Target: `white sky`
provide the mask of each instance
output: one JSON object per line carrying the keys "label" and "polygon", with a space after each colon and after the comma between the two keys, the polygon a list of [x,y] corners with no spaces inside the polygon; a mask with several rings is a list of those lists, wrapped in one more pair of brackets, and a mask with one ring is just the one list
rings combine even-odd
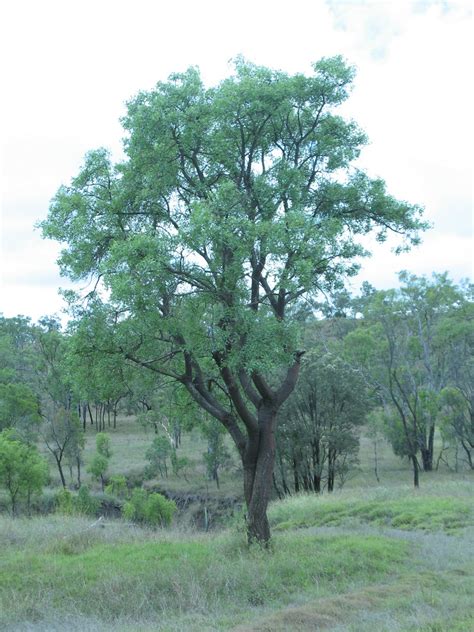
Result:
{"label": "white sky", "polygon": [[376,247],[353,286],[355,290],[364,279],[381,289],[396,286],[398,270],[407,269],[419,275],[447,270],[455,280],[473,276],[472,209],[472,4],[464,1],[263,0],[127,0],[4,0],[0,9],[0,89],[1,189],[0,310],[6,316],[25,314],[34,318],[60,311],[62,304],[56,290],[68,282],[60,278],[55,262],[59,249],[55,243],[42,240],[33,225],[47,215],[49,202],[60,185],[76,175],[86,151],[104,145],[119,157],[123,133],[118,118],[125,112],[124,103],[140,89],[151,89],[156,82],[191,65],[198,65],[206,82],[213,84],[230,73],[229,60],[239,54],[256,63],[290,71],[310,72],[310,64],[323,56],[341,54],[358,68],[353,94],[343,110],[366,130],[371,141],[360,161],[370,174],[384,177],[392,195],[426,207],[426,218],[435,223],[418,249],[396,258],[386,246]]}

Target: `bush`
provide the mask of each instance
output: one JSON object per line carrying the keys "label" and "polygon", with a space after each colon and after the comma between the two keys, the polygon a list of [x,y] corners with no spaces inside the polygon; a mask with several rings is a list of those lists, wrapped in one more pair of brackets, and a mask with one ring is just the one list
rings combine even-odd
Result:
{"label": "bush", "polygon": [[145,507],[145,518],[147,523],[151,525],[168,526],[171,522],[176,509],[176,504],[171,500],[166,499],[165,497],[158,493],[151,493],[148,498]]}
{"label": "bush", "polygon": [[148,494],[144,489],[134,489],[130,500],[124,504],[122,511],[123,517],[128,520],[153,526],[168,526],[171,522],[176,509],[176,504],[171,500],[167,499],[159,493],[154,493]]}
{"label": "bush", "polygon": [[96,436],[96,449],[97,453],[108,459],[111,457],[112,453],[110,445],[110,437],[107,433],[99,432]]}
{"label": "bush", "polygon": [[86,485],[82,485],[77,495],[73,501],[75,511],[80,514],[89,515],[95,516],[100,508],[100,501],[91,496],[89,489]]}
{"label": "bush", "polygon": [[82,485],[77,494],[73,494],[69,489],[61,489],[55,496],[55,504],[57,512],[68,515],[77,514],[96,516],[100,508],[101,502],[96,498],[91,495],[88,486]]}
{"label": "bush", "polygon": [[70,515],[74,513],[74,498],[72,493],[67,489],[62,488],[55,496],[56,510],[60,513]]}
{"label": "bush", "polygon": [[93,477],[101,482],[102,491],[104,491],[105,485],[105,476],[108,466],[108,459],[103,455],[99,453],[95,453],[93,457],[91,462],[87,470]]}
{"label": "bush", "polygon": [[11,515],[16,515],[19,501],[26,501],[28,510],[30,513],[32,497],[41,495],[42,489],[48,478],[48,466],[46,461],[38,452],[36,447],[25,443],[15,438],[13,431],[5,429],[0,435],[0,487],[4,487],[9,495]]}
{"label": "bush", "polygon": [[104,488],[106,493],[114,496],[122,497],[126,496],[127,492],[127,485],[125,476],[121,475],[115,475],[110,477],[108,485]]}

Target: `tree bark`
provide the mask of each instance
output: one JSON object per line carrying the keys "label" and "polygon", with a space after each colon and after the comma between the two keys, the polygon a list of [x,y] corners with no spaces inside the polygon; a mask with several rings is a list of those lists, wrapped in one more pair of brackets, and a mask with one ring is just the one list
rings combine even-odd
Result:
{"label": "tree bark", "polygon": [[247,509],[247,534],[249,544],[255,542],[267,547],[270,540],[270,528],[267,516],[267,509],[272,487],[274,466],[276,450],[275,437],[276,410],[271,406],[262,405],[258,412],[259,432],[249,436],[247,449],[243,457],[244,475],[244,492]]}

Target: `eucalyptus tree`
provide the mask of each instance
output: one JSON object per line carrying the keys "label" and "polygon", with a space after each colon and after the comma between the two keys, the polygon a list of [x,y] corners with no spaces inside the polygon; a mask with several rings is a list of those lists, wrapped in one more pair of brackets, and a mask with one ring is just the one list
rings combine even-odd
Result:
{"label": "eucalyptus tree", "polygon": [[[194,67],[131,99],[124,121],[126,161],[114,166],[106,150],[90,151],[78,175],[57,193],[42,227],[44,236],[65,244],[59,261],[63,273],[73,279],[96,279],[95,295],[103,287],[107,305],[95,297],[79,316],[83,328],[87,319],[103,319],[112,335],[103,351],[120,353],[127,361],[180,382],[194,400],[221,423],[232,438],[242,462],[249,539],[268,543],[270,532],[266,512],[272,486],[277,413],[296,385],[302,353],[290,315],[297,302],[323,291],[341,287],[344,276],[356,274],[355,258],[367,254],[356,238],[373,230],[382,242],[390,231],[403,235],[406,247],[418,240],[418,231],[425,228],[420,207],[396,200],[387,193],[382,179],[372,179],[351,165],[367,138],[356,124],[337,115],[334,110],[347,99],[355,71],[338,56],[316,62],[311,75],[291,75],[237,60],[234,74],[214,87],[206,88]],[[90,343],[101,349],[100,339]]]}

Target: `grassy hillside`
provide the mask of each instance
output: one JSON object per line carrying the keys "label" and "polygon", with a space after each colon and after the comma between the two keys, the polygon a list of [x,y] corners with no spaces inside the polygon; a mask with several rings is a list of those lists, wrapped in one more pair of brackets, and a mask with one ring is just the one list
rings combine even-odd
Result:
{"label": "grassy hillside", "polygon": [[0,522],[0,628],[15,631],[86,630],[153,631],[258,630],[262,631],[331,630],[448,632],[474,629],[471,605],[474,599],[474,567],[472,556],[474,537],[473,497],[468,484],[448,485],[410,495],[406,487],[340,493],[328,497],[301,496],[272,504],[270,514],[275,534],[272,552],[245,548],[243,534],[236,528],[213,535],[187,532],[143,530],[120,521],[105,523],[58,516],[13,520],[3,517]]}

